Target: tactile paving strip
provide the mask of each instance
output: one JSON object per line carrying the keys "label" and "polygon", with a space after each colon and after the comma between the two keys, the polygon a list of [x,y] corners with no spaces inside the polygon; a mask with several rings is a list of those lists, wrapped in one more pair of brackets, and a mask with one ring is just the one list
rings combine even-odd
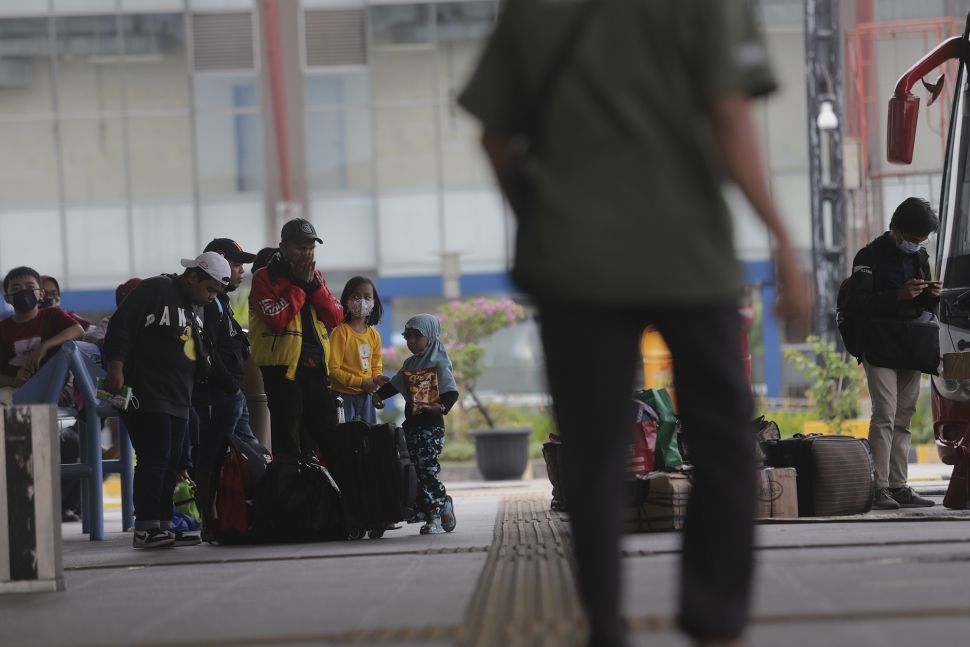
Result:
{"label": "tactile paving strip", "polygon": [[504,496],[496,521],[495,538],[475,592],[471,600],[462,639],[458,642],[465,647],[511,647],[528,646],[559,647],[582,644],[586,631],[585,620],[576,591],[574,573],[568,536],[560,516],[549,509],[548,497],[544,492]]}

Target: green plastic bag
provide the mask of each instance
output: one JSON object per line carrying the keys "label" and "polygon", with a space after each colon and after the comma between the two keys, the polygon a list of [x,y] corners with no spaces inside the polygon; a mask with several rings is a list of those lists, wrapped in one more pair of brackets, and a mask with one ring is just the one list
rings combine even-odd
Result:
{"label": "green plastic bag", "polygon": [[657,440],[655,454],[655,471],[676,470],[685,464],[679,448],[677,427],[678,423],[669,394],[665,388],[639,390],[634,397],[650,406],[658,414]]}
{"label": "green plastic bag", "polygon": [[191,481],[185,479],[181,479],[177,482],[173,496],[173,502],[177,510],[185,516],[201,524],[201,516],[197,502],[195,488]]}

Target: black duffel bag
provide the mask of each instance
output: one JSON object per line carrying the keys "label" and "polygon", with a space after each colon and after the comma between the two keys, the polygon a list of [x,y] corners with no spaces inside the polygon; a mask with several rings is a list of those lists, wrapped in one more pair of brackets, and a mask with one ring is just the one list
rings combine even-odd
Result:
{"label": "black duffel bag", "polygon": [[865,359],[874,366],[898,369],[914,370],[933,375],[938,375],[941,360],[939,340],[939,321],[935,315],[926,311],[914,318],[872,318],[869,322],[865,344]]}
{"label": "black duffel bag", "polygon": [[342,540],[347,538],[346,513],[339,489],[326,468],[314,461],[288,459],[284,457],[270,463],[262,480],[256,500],[253,533],[255,541],[263,543]]}

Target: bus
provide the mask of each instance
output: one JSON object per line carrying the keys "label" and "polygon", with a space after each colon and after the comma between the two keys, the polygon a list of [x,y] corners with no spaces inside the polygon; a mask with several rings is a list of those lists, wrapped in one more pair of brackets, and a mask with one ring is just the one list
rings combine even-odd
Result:
{"label": "bus", "polygon": [[970,84],[967,67],[970,56],[970,14],[962,36],[955,36],[941,43],[909,68],[900,78],[889,102],[887,128],[887,158],[890,163],[911,164],[913,157],[920,100],[911,90],[920,81],[930,95],[927,105],[931,104],[941,95],[945,80],[942,74],[933,82],[925,79],[936,68],[952,60],[957,62],[956,90],[950,116],[939,210],[940,226],[936,246],[936,275],[943,284],[940,308],[940,349],[947,361],[940,375],[932,377],[932,404],[936,444],[941,461],[954,467],[943,506],[959,509],[967,507],[970,495],[970,363],[963,364],[961,360],[970,360],[970,352],[960,356],[947,354],[970,351],[970,157]]}

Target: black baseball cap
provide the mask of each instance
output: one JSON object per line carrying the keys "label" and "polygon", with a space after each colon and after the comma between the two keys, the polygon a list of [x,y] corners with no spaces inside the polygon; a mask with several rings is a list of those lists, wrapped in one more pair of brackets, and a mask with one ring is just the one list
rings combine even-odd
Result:
{"label": "black baseball cap", "polygon": [[322,244],[323,240],[318,237],[315,229],[312,223],[305,219],[301,218],[295,218],[284,224],[281,231],[281,242],[285,243],[290,242],[305,242],[310,240],[314,240],[318,243]]}
{"label": "black baseball cap", "polygon": [[256,258],[255,254],[243,251],[241,247],[236,241],[226,238],[215,238],[205,247],[204,252],[217,252],[231,262],[244,264],[253,262]]}

